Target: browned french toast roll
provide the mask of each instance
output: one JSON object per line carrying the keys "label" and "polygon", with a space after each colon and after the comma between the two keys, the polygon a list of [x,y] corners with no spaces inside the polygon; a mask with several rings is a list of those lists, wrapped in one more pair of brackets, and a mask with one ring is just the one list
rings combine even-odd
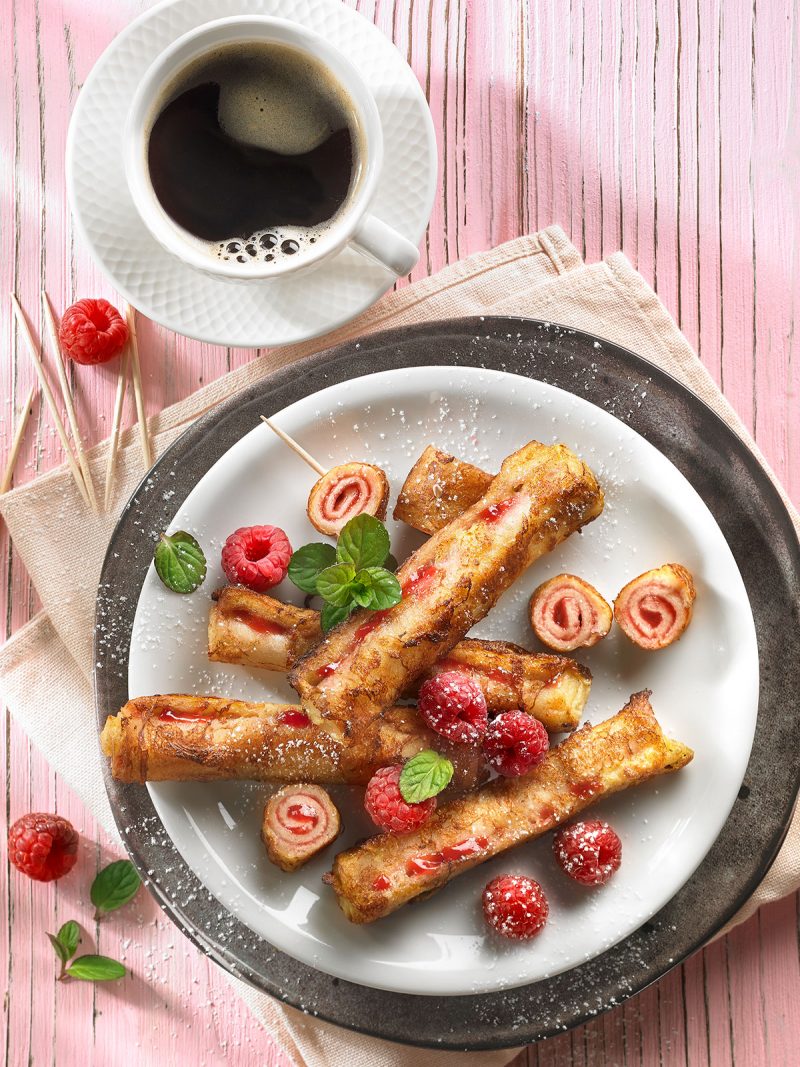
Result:
{"label": "browned french toast roll", "polygon": [[456,518],[480,499],[488,489],[494,476],[429,444],[410,471],[400,491],[393,513],[393,517],[427,534],[432,534]]}
{"label": "browned french toast roll", "polygon": [[[511,643],[464,639],[441,661],[433,666],[425,677],[443,670],[459,670],[471,676],[482,687],[490,714],[519,708],[535,716],[551,731],[572,730],[579,724],[591,685],[591,674],[585,667],[566,657],[533,653]],[[209,618],[208,643],[210,659],[287,672],[299,656],[311,650],[322,638],[318,613],[282,603],[267,595],[229,587],[216,594]]]}
{"label": "browned french toast roll", "polygon": [[346,916],[354,923],[368,923],[386,916],[414,898],[436,890],[461,873],[518,844],[534,839],[563,823],[600,798],[684,766],[694,757],[691,748],[665,737],[652,711],[648,691],[635,694],[621,712],[597,726],[584,726],[551,751],[535,769],[521,778],[498,778],[474,792],[441,806],[421,829],[402,835],[380,834],[336,856],[328,880]]}
{"label": "browned french toast roll", "polygon": [[208,626],[208,657],[212,660],[284,672],[319,642],[321,634],[318,612],[283,603],[269,596],[236,586],[227,586],[214,593]]}
{"label": "browned french toast roll", "polygon": [[482,499],[428,539],[399,569],[398,576],[403,593],[402,602],[385,611],[359,610],[333,630],[291,671],[290,680],[305,707],[316,717],[336,721],[345,729],[357,728],[388,707],[437,661],[454,647],[474,624],[483,618],[525,567],[597,516],[603,507],[603,495],[590,469],[565,446],[531,442],[507,458]]}
{"label": "browned french toast roll", "polygon": [[[312,722],[301,708],[291,705],[252,703],[221,698],[176,694],[134,698],[114,716],[108,716],[100,738],[103,752],[110,759],[112,776],[126,782],[238,779],[328,783],[366,783],[378,767],[402,762],[427,747],[442,747],[410,708],[391,708],[367,730],[344,745]],[[456,761],[456,781],[463,789],[481,780],[482,772],[476,752],[447,752]]]}

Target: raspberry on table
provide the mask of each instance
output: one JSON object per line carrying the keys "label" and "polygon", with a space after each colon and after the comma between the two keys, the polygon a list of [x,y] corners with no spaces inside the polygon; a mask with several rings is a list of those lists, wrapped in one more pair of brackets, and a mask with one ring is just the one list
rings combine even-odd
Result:
{"label": "raspberry on table", "polygon": [[381,768],[374,774],[366,788],[364,802],[366,810],[373,822],[382,830],[394,833],[407,833],[423,825],[436,809],[436,798],[432,797],[422,802],[409,804],[403,798],[400,792],[399,783],[402,766],[394,765]]}
{"label": "raspberry on table", "polygon": [[107,362],[120,352],[128,340],[129,332],[127,324],[115,307],[104,299],[89,299],[77,301],[65,311],[60,324],[58,334],[62,351],[78,364],[93,365]]}
{"label": "raspberry on table", "polygon": [[619,868],[621,863],[622,847],[620,838],[607,822],[597,819],[575,823],[561,828],[554,837],[553,848],[556,860],[566,875],[583,885],[594,886],[605,884]]}
{"label": "raspberry on table", "polygon": [[503,776],[514,777],[525,774],[543,760],[549,749],[549,739],[543,724],[526,712],[517,710],[499,714],[489,725],[483,741],[483,751],[488,763]]}
{"label": "raspberry on table", "polygon": [[77,861],[79,835],[70,822],[60,816],[47,813],[30,813],[19,818],[10,828],[8,838],[8,858],[16,868],[34,880],[46,882],[58,879],[70,871]]}
{"label": "raspberry on table", "polygon": [[239,528],[228,537],[222,551],[222,567],[230,583],[244,585],[257,592],[262,592],[280,583],[286,576],[292,551],[288,538],[282,529],[269,525]]}
{"label": "raspberry on table", "polygon": [[431,729],[453,742],[477,744],[486,732],[488,721],[487,705],[483,691],[475,680],[458,671],[445,671],[437,674],[425,682],[420,689],[418,699],[418,711]]}
{"label": "raspberry on table", "polygon": [[513,940],[526,940],[538,934],[546,924],[549,912],[548,902],[539,883],[525,876],[513,875],[502,875],[491,881],[484,889],[482,899],[484,914],[487,923],[496,933]]}

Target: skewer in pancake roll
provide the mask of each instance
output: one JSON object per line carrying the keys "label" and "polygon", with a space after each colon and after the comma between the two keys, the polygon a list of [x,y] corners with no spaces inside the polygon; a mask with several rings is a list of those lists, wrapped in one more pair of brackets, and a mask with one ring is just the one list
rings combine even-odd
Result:
{"label": "skewer in pancake roll", "polygon": [[665,736],[655,718],[647,691],[636,693],[617,715],[594,727],[586,725],[549,752],[541,764],[522,778],[497,778],[475,791],[441,806],[421,829],[404,835],[381,834],[337,855],[327,880],[332,886],[344,913],[353,923],[370,923],[389,914],[410,901],[444,886],[450,879],[508,849],[538,837],[560,825],[601,798],[640,783],[652,777],[681,769],[694,757],[690,748]]}
{"label": "skewer in pancake roll", "polygon": [[[424,677],[446,670],[461,671],[475,680],[482,688],[490,715],[519,708],[536,717],[551,731],[572,730],[579,724],[591,685],[591,675],[587,668],[566,657],[532,653],[512,643],[463,639],[444,659],[433,666]],[[285,672],[323,639],[318,612],[282,603],[267,595],[229,585],[216,593],[209,615],[208,654],[211,660]],[[405,696],[414,696],[417,686],[413,685]]]}
{"label": "skewer in pancake roll", "polygon": [[468,788],[486,776],[479,753],[462,746],[448,746],[421,723],[413,708],[391,708],[358,737],[343,743],[312,722],[300,706],[249,702],[210,696],[174,694],[140,697],[128,701],[117,714],[108,717],[101,734],[101,746],[115,779],[127,782],[239,779],[293,783],[366,783],[378,767],[403,762],[425,748],[436,748],[454,761],[457,788]]}
{"label": "skewer in pancake roll", "polygon": [[404,599],[386,611],[359,610],[325,636],[321,643],[294,667],[289,678],[311,716],[338,722],[344,731],[359,728],[392,704],[438,660],[449,653],[476,622],[480,621],[525,568],[602,512],[603,495],[590,469],[565,446],[531,442],[507,458],[482,498],[424,543],[397,571]]}

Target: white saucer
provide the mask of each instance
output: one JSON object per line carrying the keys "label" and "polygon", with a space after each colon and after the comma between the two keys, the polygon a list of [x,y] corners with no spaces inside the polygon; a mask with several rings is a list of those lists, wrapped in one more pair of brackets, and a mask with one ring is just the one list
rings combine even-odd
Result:
{"label": "white saucer", "polygon": [[67,187],[76,227],[100,267],[121,294],[143,314],[176,332],[215,344],[250,347],[283,345],[319,335],[346,323],[376,301],[395,282],[392,273],[349,248],[311,273],[254,285],[213,278],[180,263],[157,244],[144,227],[130,197],[123,170],[122,136],[131,99],[139,80],[161,50],[177,38],[204,22],[231,15],[260,14],[295,19],[317,32],[348,55],[372,89],[383,125],[385,160],[373,207],[374,213],[414,243],[420,242],[431,214],[437,176],[437,151],[430,110],[415,76],[393,44],[364,17],[335,0],[168,0],[141,15],[114,39],[93,68],[82,89],[70,124],[66,163]]}

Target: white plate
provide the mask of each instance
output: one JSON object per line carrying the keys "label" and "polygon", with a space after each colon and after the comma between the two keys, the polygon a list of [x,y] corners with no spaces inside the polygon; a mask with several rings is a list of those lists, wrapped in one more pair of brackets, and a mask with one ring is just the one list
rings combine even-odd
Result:
{"label": "white plate", "polygon": [[376,301],[395,281],[394,274],[350,248],[308,274],[248,284],[211,277],[181,263],[150,237],[135,208],[124,177],[122,139],[131,99],[145,71],[164,48],[194,27],[228,15],[259,14],[290,18],[316,31],[347,54],[373,91],[384,130],[384,164],[371,211],[417,245],[430,218],[437,177],[437,151],[430,110],[415,76],[393,44],[363,16],[335,0],[167,0],[144,13],[117,36],[96,63],[82,89],[70,123],[66,167],[68,192],[76,227],[100,267],[120,293],[143,314],[177,332],[218,345],[254,347],[283,345],[323,334],[349,321]]}
{"label": "white plate", "polygon": [[[695,760],[681,773],[618,795],[593,809],[611,821],[623,840],[623,867],[606,887],[588,891],[564,878],[552,860],[549,835],[465,874],[434,897],[367,927],[349,925],[320,879],[331,861],[331,850],[297,874],[285,875],[268,862],[258,836],[266,787],[253,784],[168,783],[149,786],[158,814],[185,860],[222,904],[268,941],[313,967],[354,982],[403,992],[448,995],[475,993],[520,985],[563,971],[602,952],[645,922],[682,886],[712,846],[734,802],[749,756],[757,713],[758,667],[754,625],[742,580],[724,537],[700,497],[671,463],[634,431],[585,400],[528,378],[471,368],[415,367],[355,379],[297,402],[277,415],[277,422],[326,464],[365,458],[386,468],[395,494],[414,459],[429,442],[494,471],[504,456],[532,438],[569,444],[593,467],[607,494],[602,517],[528,570],[473,634],[534,645],[526,620],[526,598],[542,579],[567,570],[587,578],[610,600],[631,577],[666,561],[678,561],[692,570],[698,592],[693,624],[679,643],[658,653],[645,653],[632,646],[616,627],[601,644],[579,656],[595,674],[586,717],[596,723],[617,711],[633,691],[651,687],[655,712],[666,731],[695,748]],[[193,531],[206,549],[210,570],[202,591],[186,598],[165,591],[151,567],[138,603],[130,654],[130,696],[185,691],[273,701],[294,698],[282,676],[208,662],[204,653],[209,593],[224,582],[218,556],[225,537],[240,524],[275,523],[285,528],[294,547],[319,537],[304,517],[307,493],[316,476],[265,427],[258,427],[221,458],[190,494],[171,527]],[[483,884],[499,872],[526,872],[541,881],[551,905],[550,921],[541,935],[529,944],[501,944],[484,929],[479,900]],[[346,832],[333,848],[345,847],[370,831],[356,789],[340,793]],[[422,538],[400,524],[389,524],[397,556],[401,557]],[[301,603],[301,595],[287,581],[275,593]]]}

